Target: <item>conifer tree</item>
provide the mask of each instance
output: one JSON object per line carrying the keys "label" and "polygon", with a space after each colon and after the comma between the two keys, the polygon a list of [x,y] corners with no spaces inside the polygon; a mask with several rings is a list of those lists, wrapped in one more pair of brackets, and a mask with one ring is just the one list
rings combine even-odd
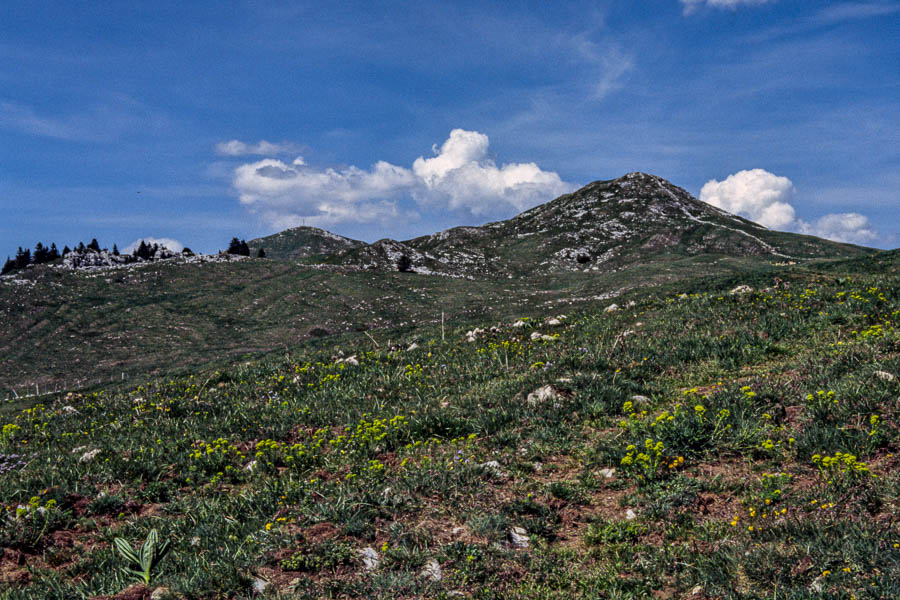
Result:
{"label": "conifer tree", "polygon": [[42,264],[48,261],[49,251],[41,242],[37,242],[35,246],[32,258],[32,262],[35,264]]}
{"label": "conifer tree", "polygon": [[15,267],[15,263],[12,259],[8,256],[2,268],[0,271],[0,275],[4,275],[12,271]]}
{"label": "conifer tree", "polygon": [[139,246],[134,252],[134,255],[138,258],[145,260],[149,260],[151,256],[151,249],[142,239]]}
{"label": "conifer tree", "polygon": [[60,256],[59,252],[55,243],[52,241],[48,255],[48,260],[51,261],[58,259]]}
{"label": "conifer tree", "polygon": [[403,272],[412,272],[412,262],[410,258],[406,254],[402,254],[399,258],[397,262],[398,271]]}
{"label": "conifer tree", "polygon": [[241,244],[240,240],[236,237],[233,237],[230,243],[226,252],[229,254],[240,254]]}
{"label": "conifer tree", "polygon": [[117,246],[118,245],[114,243],[112,253],[113,256],[119,256],[120,254],[120,252]]}
{"label": "conifer tree", "polygon": [[86,250],[85,246],[83,242],[79,242],[79,244],[77,247],[77,251],[80,253],[84,253]]}
{"label": "conifer tree", "polygon": [[61,255],[64,257],[68,254],[71,253],[71,249],[66,245],[65,244]]}
{"label": "conifer tree", "polygon": [[19,247],[15,258],[15,269],[23,269],[29,265],[31,261],[31,254],[29,249],[24,249],[24,251],[22,247]]}
{"label": "conifer tree", "polygon": [[99,253],[101,250],[98,242],[96,238],[93,238],[87,247],[89,249]]}
{"label": "conifer tree", "polygon": [[242,239],[240,242],[239,254],[243,256],[250,256],[250,250],[245,240]]}
{"label": "conifer tree", "polygon": [[266,254],[263,248],[261,247],[260,247],[257,253],[257,258],[265,258],[266,256]]}

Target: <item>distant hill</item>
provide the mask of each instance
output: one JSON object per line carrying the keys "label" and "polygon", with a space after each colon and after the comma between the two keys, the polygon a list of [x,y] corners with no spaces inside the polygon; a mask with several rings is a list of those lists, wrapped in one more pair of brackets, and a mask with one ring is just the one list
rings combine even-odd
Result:
{"label": "distant hill", "polygon": [[254,239],[248,242],[251,252],[251,256],[255,256],[259,248],[264,248],[267,258],[286,260],[296,260],[317,262],[331,255],[337,254],[360,247],[365,246],[363,242],[344,237],[318,228],[302,226],[286,230],[266,237]]}
{"label": "distant hill", "polygon": [[328,233],[310,228],[289,230],[254,242],[272,245],[280,256],[317,258],[326,263],[378,270],[395,270],[400,256],[407,255],[415,272],[459,277],[540,275],[563,272],[607,273],[638,264],[698,256],[747,257],[783,261],[819,258],[846,258],[869,253],[873,250],[793,233],[777,232],[699,201],[683,189],[657,176],[636,172],[613,180],[596,182],[509,219],[476,227],[459,227],[406,241],[380,240],[371,245],[340,238],[332,243]]}

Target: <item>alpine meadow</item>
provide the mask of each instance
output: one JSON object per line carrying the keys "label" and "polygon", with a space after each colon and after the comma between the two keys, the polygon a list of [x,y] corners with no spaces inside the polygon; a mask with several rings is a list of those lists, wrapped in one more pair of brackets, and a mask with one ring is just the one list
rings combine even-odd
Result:
{"label": "alpine meadow", "polygon": [[899,5],[896,0],[606,0],[566,3],[131,3],[13,2],[0,9],[0,231],[5,258],[0,275],[0,600],[312,600],[317,599],[638,600],[891,600],[900,598],[900,329],[900,154]]}

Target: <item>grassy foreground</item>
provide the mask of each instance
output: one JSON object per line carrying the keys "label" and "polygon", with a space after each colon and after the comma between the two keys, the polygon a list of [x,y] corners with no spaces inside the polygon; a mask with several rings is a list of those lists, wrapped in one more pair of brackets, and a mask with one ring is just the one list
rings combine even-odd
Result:
{"label": "grassy foreground", "polygon": [[[621,310],[568,314],[555,325],[539,319],[482,332],[470,343],[459,329],[446,337],[421,333],[392,349],[363,337],[339,349],[308,351],[137,387],[129,391],[72,395],[0,416],[0,597],[5,599],[97,596],[207,598],[431,597],[518,598],[900,598],[898,395],[900,391],[900,338],[893,326],[900,312],[896,258],[866,259],[819,271],[799,270],[782,273],[785,284],[749,280],[754,292],[729,294],[733,281],[684,287],[684,294],[645,293],[618,300]],[[113,541],[118,537],[139,548],[153,529],[173,550],[149,571],[149,586],[136,585]]]}

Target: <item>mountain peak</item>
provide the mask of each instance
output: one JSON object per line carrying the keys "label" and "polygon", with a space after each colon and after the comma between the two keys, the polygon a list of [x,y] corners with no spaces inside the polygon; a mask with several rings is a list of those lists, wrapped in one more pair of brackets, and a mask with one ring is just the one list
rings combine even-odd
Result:
{"label": "mountain peak", "polygon": [[[851,256],[866,251],[860,248],[802,235],[771,231],[762,226],[697,200],[685,190],[658,176],[642,172],[630,172],[616,179],[595,181],[575,191],[533,208],[505,221],[490,223],[480,227],[458,227],[403,242],[384,240],[368,245],[343,238],[336,253],[324,258],[324,262],[368,269],[396,270],[401,254],[411,261],[413,270],[423,273],[460,277],[533,275],[571,271],[608,273],[637,266],[703,256],[708,259],[757,257],[777,260]],[[314,236],[321,242],[324,231]]]}

